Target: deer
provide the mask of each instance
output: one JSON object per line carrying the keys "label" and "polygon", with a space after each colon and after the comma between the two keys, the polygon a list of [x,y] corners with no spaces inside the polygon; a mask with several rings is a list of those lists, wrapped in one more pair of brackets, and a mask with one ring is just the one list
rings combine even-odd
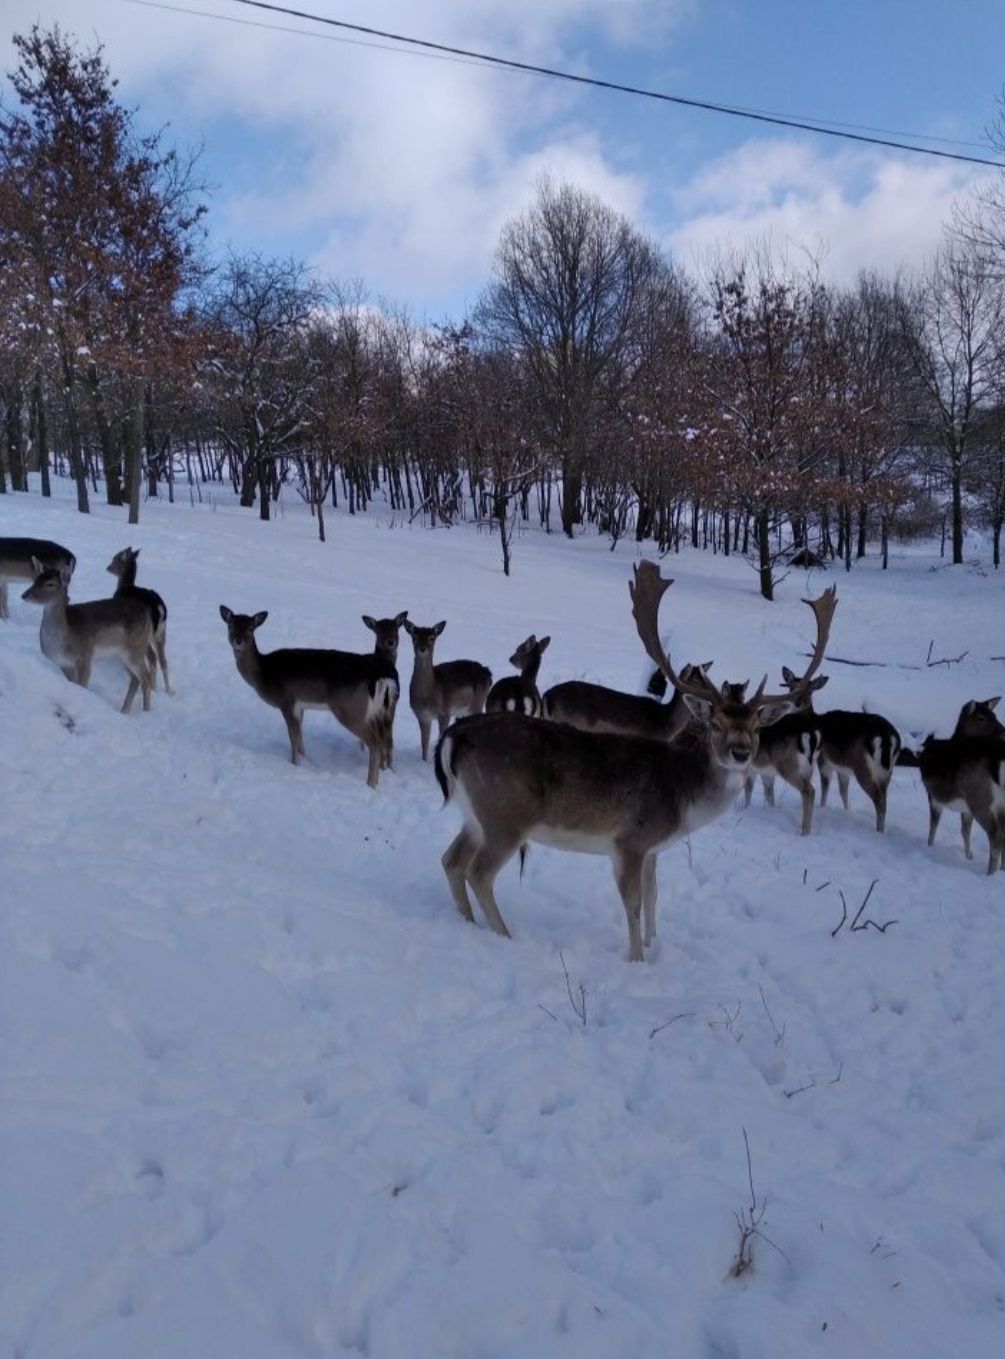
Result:
{"label": "deer", "polygon": [[759,746],[746,779],[744,793],[744,807],[750,806],[756,776],[760,774],[766,806],[775,807],[775,779],[779,776],[799,793],[802,806],[800,834],[806,836],[811,833],[815,799],[813,775],[816,768],[821,746],[819,718],[812,709],[785,714],[777,722],[763,727],[760,734]]}
{"label": "deer", "polygon": [[627,920],[630,961],[641,961],[656,935],[656,860],[663,849],[723,815],[741,789],[757,748],[761,728],[799,704],[824,657],[836,603],[834,586],[810,603],[818,629],[809,665],[792,693],[766,694],[767,675],[752,696],[738,703],[724,696],[699,667],[688,679],[675,670],[661,643],[657,626],[660,601],[671,583],[653,562],[637,564],[629,586],[636,628],[647,652],[700,724],[670,742],[606,732],[587,732],[567,725],[507,712],[466,717],[449,728],[436,745],[434,768],[444,799],[460,809],[464,824],[441,859],[453,901],[464,920],[474,921],[469,884],[493,932],[510,937],[493,892],[500,869],[530,842],[609,857]]}
{"label": "deer", "polygon": [[413,642],[414,664],[409,693],[410,705],[419,725],[422,760],[427,761],[432,722],[435,717],[441,737],[455,716],[482,714],[492,683],[491,670],[474,660],[457,660],[434,664],[433,659],[435,644],[447,624],[444,619],[431,627],[420,627],[405,619],[404,626]]}
{"label": "deer", "polygon": [[33,560],[35,579],[21,597],[24,601],[41,606],[40,646],[44,655],[59,665],[67,679],[87,689],[95,656],[116,656],[129,672],[130,682],[120,711],[129,714],[137,691],[141,688],[143,709],[149,711],[153,679],[150,655],[153,643],[153,628],[149,611],[141,602],[131,598],[111,598],[71,604],[67,595],[72,570],[67,563],[52,569],[37,558]]}
{"label": "deer", "polygon": [[159,664],[167,694],[172,697],[174,692],[170,683],[166,653],[166,637],[167,607],[162,597],[156,591],[136,585],[137,561],[141,549],[126,547],[114,555],[106,568],[118,581],[113,598],[129,597],[137,600],[146,606],[150,614],[153,627],[153,674]]}
{"label": "deer", "polygon": [[918,759],[923,784],[929,801],[930,817],[928,844],[933,846],[943,810],[960,811],[962,839],[966,858],[972,860],[971,836],[974,819],[978,821],[989,839],[989,875],[1002,867],[1002,852],[1005,847],[1005,778],[1002,771],[1005,758],[1005,728],[994,713],[1001,698],[997,696],[986,700],[970,700],[961,709],[952,736],[941,740],[929,735],[922,745]]}
{"label": "deer", "polygon": [[[849,784],[852,776],[871,800],[876,814],[876,829],[879,834],[885,831],[888,789],[902,744],[899,733],[889,721],[878,714],[841,710],[815,713],[812,695],[827,684],[829,676],[820,676],[810,686],[799,707],[817,720],[820,734],[818,761],[821,789],[820,806],[826,806],[832,773],[836,771],[841,799],[845,810],[849,810]],[[790,690],[800,683],[789,667],[782,667],[783,682]]]}
{"label": "deer", "polygon": [[[362,616],[362,621],[375,635],[374,656],[383,658],[391,664],[397,677],[397,660],[399,645],[399,633],[407,617],[407,611],[403,611],[392,618],[376,619],[369,615]],[[389,769],[393,768],[393,722],[388,731],[386,743],[382,756],[381,769]]]}
{"label": "deer", "polygon": [[[668,703],[660,702],[668,687],[665,678],[658,669],[650,679],[645,697],[584,681],[567,681],[552,687],[543,695],[543,717],[589,732],[600,732],[641,737],[668,742],[680,735],[694,720],[682,693],[674,690]],[[682,679],[690,679],[699,671],[706,673],[713,663],[709,661],[699,666],[688,664],[680,671]]]}
{"label": "deer", "polygon": [[515,650],[509,661],[520,671],[519,676],[506,676],[495,683],[489,691],[485,706],[487,712],[503,711],[520,712],[527,716],[537,717],[542,715],[542,699],[537,686],[537,679],[543,654],[550,643],[550,635],[539,640],[532,633]]}
{"label": "deer", "polygon": [[39,573],[35,568],[35,563],[57,570],[65,569],[67,582],[72,576],[77,561],[74,554],[59,544],[49,540],[30,538],[0,538],[0,621],[9,619],[8,585],[17,582],[33,583]]}
{"label": "deer", "polygon": [[365,626],[375,634],[374,655],[383,657],[396,667],[398,654],[400,630],[407,620],[407,611],[402,611],[392,618],[376,619],[369,615],[363,615],[362,620]]}
{"label": "deer", "polygon": [[264,653],[259,650],[255,634],[268,617],[268,610],[249,615],[236,614],[225,605],[218,606],[227,631],[238,672],[266,704],[279,709],[285,721],[291,749],[291,762],[296,766],[306,754],[302,734],[302,716],[306,709],[329,710],[337,721],[360,740],[369,753],[367,785],[376,789],[381,768],[386,766],[387,752],[399,690],[396,668],[382,656],[334,650],[287,648]]}

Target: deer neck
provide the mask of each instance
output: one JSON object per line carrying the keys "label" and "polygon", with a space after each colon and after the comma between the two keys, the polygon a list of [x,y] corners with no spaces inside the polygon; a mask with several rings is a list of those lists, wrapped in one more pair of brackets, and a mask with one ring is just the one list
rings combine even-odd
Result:
{"label": "deer neck", "polygon": [[521,672],[521,678],[527,685],[536,686],[538,674],[541,666],[542,657],[538,655],[526,663]]}
{"label": "deer neck", "polygon": [[413,673],[410,685],[410,698],[414,701],[421,701],[432,698],[435,692],[435,678],[432,652],[415,652]]}
{"label": "deer neck", "polygon": [[70,632],[68,614],[68,595],[65,590],[43,605],[40,628],[40,644],[42,652],[51,658],[61,651],[66,643]]}
{"label": "deer neck", "polygon": [[257,691],[260,691],[264,683],[262,655],[257,646],[257,642],[252,638],[251,644],[239,653],[235,652],[235,660],[238,671],[244,680]]}
{"label": "deer neck", "polygon": [[135,586],[137,571],[137,565],[135,561],[131,561],[124,566],[118,578],[118,583],[116,589],[116,594]]}

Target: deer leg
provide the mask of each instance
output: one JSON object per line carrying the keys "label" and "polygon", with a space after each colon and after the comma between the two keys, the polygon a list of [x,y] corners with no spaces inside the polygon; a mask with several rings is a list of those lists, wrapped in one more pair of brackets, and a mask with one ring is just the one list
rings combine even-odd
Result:
{"label": "deer leg", "polygon": [[174,697],[174,692],[170,683],[166,651],[166,625],[164,623],[158,631],[155,644],[157,656],[164,681],[165,689],[168,695]]}
{"label": "deer leg", "polygon": [[765,805],[771,808],[775,808],[775,778],[774,774],[762,774],[762,785]]}
{"label": "deer leg", "polygon": [[489,924],[493,931],[505,937],[511,937],[494,898],[494,882],[500,870],[520,847],[519,837],[508,837],[494,844],[483,842],[475,851],[470,861],[466,874]]}
{"label": "deer leg", "polygon": [[634,852],[621,849],[612,856],[612,864],[618,888],[627,917],[629,940],[629,961],[643,961],[643,948],[640,921],[642,902],[643,857]]}
{"label": "deer leg", "polygon": [[92,654],[84,654],[76,662],[74,679],[76,683],[82,687],[87,688],[89,684],[92,662]]}
{"label": "deer leg", "polygon": [[379,773],[381,766],[383,747],[382,741],[376,735],[372,735],[367,745],[369,759],[367,779],[368,786],[375,789],[378,785]]}
{"label": "deer leg", "polygon": [[643,863],[641,888],[644,917],[644,947],[650,947],[656,934],[657,879],[656,875],[657,857],[654,853],[648,855]]}
{"label": "deer leg", "polygon": [[858,775],[857,780],[865,793],[873,803],[876,814],[876,831],[882,833],[885,828],[886,807],[887,799],[887,785],[878,778],[874,778],[870,773]]}
{"label": "deer leg", "polygon": [[154,690],[156,687],[156,671],[158,658],[154,643],[151,644],[146,654],[146,659],[151,671],[153,678],[152,682]]}
{"label": "deer leg", "polygon": [[751,803],[755,780],[753,773],[748,773],[745,778],[744,787],[744,808],[748,809]]}
{"label": "deer leg", "polygon": [[61,668],[64,675],[68,680],[75,683],[76,681],[76,668],[73,666],[63,666]]}
{"label": "deer leg", "polygon": [[0,582],[0,620],[7,620],[9,617],[8,594],[7,582]]}
{"label": "deer leg", "polygon": [[[928,842],[929,847],[934,844],[939,823],[941,818],[942,809],[930,796],[929,800],[930,820]],[[965,835],[965,847],[967,842]]]}
{"label": "deer leg", "polygon": [[293,708],[283,708],[281,711],[286,725],[291,748],[291,762],[296,766],[299,762],[299,758],[304,752],[302,734],[302,719]]}
{"label": "deer leg", "polygon": [[993,816],[989,816],[983,827],[988,835],[989,847],[988,875],[992,875],[1001,869],[1003,864],[1003,848],[1005,848],[1005,824]]}
{"label": "deer leg", "polygon": [[818,767],[820,779],[821,791],[821,797],[820,804],[822,808],[826,806],[830,787],[831,775],[831,770],[829,765],[821,754],[818,761]]}
{"label": "deer leg", "polygon": [[973,859],[973,854],[971,844],[971,836],[974,817],[969,813],[961,813],[961,830],[965,855],[966,859]]}
{"label": "deer leg", "polygon": [[130,680],[124,700],[120,710],[124,714],[129,714],[137,691],[140,687],[141,683],[140,679],[137,674],[130,670]]}
{"label": "deer leg", "polygon": [[470,828],[465,826],[450,845],[441,860],[455,904],[462,917],[473,924],[474,915],[467,889],[467,873],[478,844],[477,838]]}
{"label": "deer leg", "polygon": [[848,773],[839,771],[837,776],[838,780],[839,791],[844,809],[849,811],[849,789],[850,777]]}
{"label": "deer leg", "polygon": [[431,723],[428,717],[421,716],[417,714],[417,719],[420,731],[421,751],[422,760],[426,761],[428,757],[428,752],[431,729]]}

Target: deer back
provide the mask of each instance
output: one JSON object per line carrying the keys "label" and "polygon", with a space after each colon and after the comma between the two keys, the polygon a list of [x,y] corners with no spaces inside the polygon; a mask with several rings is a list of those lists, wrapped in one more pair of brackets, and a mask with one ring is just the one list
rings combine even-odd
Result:
{"label": "deer back", "polygon": [[37,572],[33,563],[37,562],[47,569],[63,570],[67,580],[72,576],[76,563],[74,554],[61,545],[49,540],[7,537],[0,539],[0,580],[11,581],[25,580],[31,582],[35,580]]}

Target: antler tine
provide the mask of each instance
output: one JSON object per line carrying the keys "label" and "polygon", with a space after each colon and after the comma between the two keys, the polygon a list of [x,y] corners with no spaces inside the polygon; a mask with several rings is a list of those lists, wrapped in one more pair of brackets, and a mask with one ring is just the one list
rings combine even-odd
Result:
{"label": "antler tine", "polygon": [[814,613],[816,622],[816,638],[814,648],[807,668],[804,673],[786,694],[766,695],[760,692],[754,697],[760,706],[788,699],[800,699],[805,693],[808,685],[823,661],[837,604],[836,586],[832,585],[816,599],[804,599],[803,602],[810,606]]}
{"label": "antler tine", "polygon": [[645,560],[633,566],[633,578],[629,583],[633,614],[639,636],[647,653],[675,690],[706,698],[713,694],[718,697],[715,687],[701,669],[697,671],[698,678],[682,679],[674,669],[660,641],[658,630],[658,617],[661,600],[674,581],[663,577],[659,568],[655,563]]}

